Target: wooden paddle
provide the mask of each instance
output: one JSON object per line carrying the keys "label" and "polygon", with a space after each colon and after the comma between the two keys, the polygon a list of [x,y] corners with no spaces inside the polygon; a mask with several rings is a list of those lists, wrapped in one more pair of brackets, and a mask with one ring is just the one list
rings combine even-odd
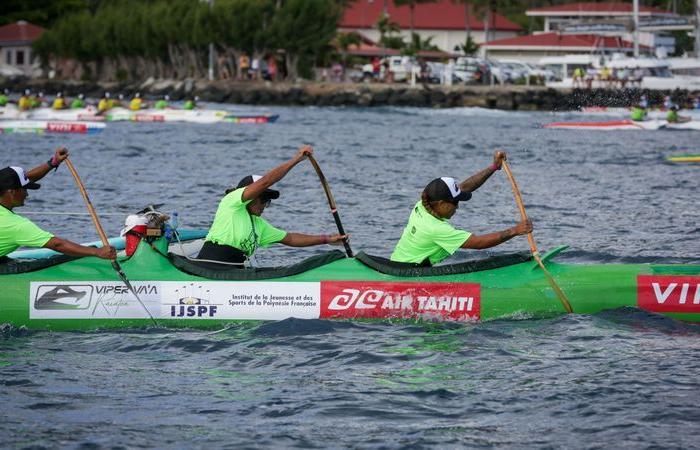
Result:
{"label": "wooden paddle", "polygon": [[[107,247],[110,245],[106,235],[101,225],[95,210],[90,200],[87,192],[75,168],[70,160],[66,157],[65,163],[73,176],[85,202],[99,236],[104,246]],[[122,281],[136,298],[157,328],[158,325],[156,321],[137,294],[133,287],[127,278],[118,262],[115,259],[110,262]]]}
{"label": "wooden paddle", "polygon": [[[308,158],[315,170],[319,178],[326,195],[329,205],[332,214],[340,235],[346,235],[340,219],[335,201],[327,181],[320,167],[312,155],[307,155]],[[352,258],[353,254],[346,236],[343,240],[343,244],[348,257]]]}
{"label": "wooden paddle", "polygon": [[[568,313],[574,312],[565,294],[557,284],[552,276],[545,267],[538,252],[532,232],[528,233],[528,234],[528,239],[533,257],[541,268],[547,279],[547,280],[561,302],[563,306]],[[510,181],[517,205],[519,209],[522,220],[528,220],[525,210],[520,191],[507,162],[503,159],[502,166]]]}

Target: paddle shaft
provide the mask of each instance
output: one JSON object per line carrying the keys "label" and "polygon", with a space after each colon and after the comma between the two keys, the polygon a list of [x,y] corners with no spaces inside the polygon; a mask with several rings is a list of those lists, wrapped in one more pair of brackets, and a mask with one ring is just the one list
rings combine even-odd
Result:
{"label": "paddle shaft", "polygon": [[[532,232],[528,233],[528,239],[533,257],[544,273],[547,280],[561,302],[566,311],[569,313],[573,312],[571,305],[565,294],[558,285],[544,265],[538,252]],[[529,220],[528,219],[522,199],[520,191],[508,164],[504,159],[502,166],[510,182],[521,217],[523,221]]]}
{"label": "paddle shaft", "polygon": [[[346,235],[338,213],[335,201],[327,181],[320,167],[315,159],[312,155],[307,155],[308,158],[315,170],[319,178],[326,195],[329,205],[332,214],[340,235]],[[353,257],[353,253],[350,247],[347,236],[343,240],[343,244],[348,257]]]}
{"label": "paddle shaft", "polygon": [[[66,157],[65,162],[77,185],[85,202],[96,229],[104,247],[109,247],[109,242],[86,190],[75,168],[70,160]],[[137,294],[130,282],[126,277],[119,263],[115,259],[111,261],[111,265],[118,274],[123,283],[124,283],[144,309],[157,328],[158,325],[155,319],[148,310]]]}

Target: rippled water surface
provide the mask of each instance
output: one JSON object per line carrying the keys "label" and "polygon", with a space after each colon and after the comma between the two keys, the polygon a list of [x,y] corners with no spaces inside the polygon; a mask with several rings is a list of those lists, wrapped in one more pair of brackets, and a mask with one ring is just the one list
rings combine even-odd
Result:
{"label": "rippled water surface", "polygon": [[[150,330],[85,333],[6,332],[0,343],[0,399],[4,412],[0,427],[2,447],[63,448],[237,448],[266,447],[335,448],[469,447],[594,448],[694,448],[700,439],[700,328],[627,308],[591,316],[575,315],[544,320],[502,321],[478,324],[351,323],[295,320],[233,327],[217,332]],[[700,166],[665,163],[666,155],[700,151],[697,132],[581,132],[538,128],[548,121],[581,120],[581,116],[472,110],[271,108],[282,115],[278,123],[264,126],[113,123],[97,136],[0,135],[3,164],[32,167],[47,159],[55,146],[67,145],[109,235],[117,235],[125,216],[149,203],[165,203],[164,211],[179,210],[183,227],[207,228],[223,191],[248,173],[261,173],[292,156],[301,143],[311,144],[329,180],[354,249],[389,255],[423,186],[434,177],[447,175],[462,179],[489,165],[495,147],[507,150],[541,248],[570,244],[562,259],[574,262],[700,262],[700,217],[697,200]],[[59,235],[79,241],[95,240],[96,236],[68,171],[61,167],[18,211]],[[265,213],[273,224],[291,231],[332,233],[334,225],[313,168],[304,162],[279,184],[283,196]],[[497,173],[460,209],[452,221],[459,227],[481,234],[513,225],[518,214],[505,174]],[[258,264],[278,264],[301,259],[317,250],[273,247],[259,252]],[[526,250],[526,240],[519,237],[497,251]]]}

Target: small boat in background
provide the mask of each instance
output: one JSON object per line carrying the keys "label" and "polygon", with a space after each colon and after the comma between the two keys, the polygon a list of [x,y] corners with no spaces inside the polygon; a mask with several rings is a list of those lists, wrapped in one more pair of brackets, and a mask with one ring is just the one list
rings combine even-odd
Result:
{"label": "small boat in background", "polygon": [[666,159],[671,162],[683,162],[700,163],[700,154],[687,154],[683,155],[679,155],[669,156]]}
{"label": "small boat in background", "polygon": [[0,134],[21,133],[39,133],[37,134],[50,133],[95,134],[99,133],[105,128],[105,124],[97,122],[80,122],[58,121],[24,120],[7,120],[5,121],[0,121]]}
{"label": "small boat in background", "polygon": [[670,123],[665,120],[658,120],[634,121],[630,119],[617,120],[598,122],[554,122],[543,125],[543,128],[554,129],[585,130],[603,130],[607,131],[624,130],[658,130],[662,129],[677,130],[700,130],[700,121],[694,121],[674,123]]}

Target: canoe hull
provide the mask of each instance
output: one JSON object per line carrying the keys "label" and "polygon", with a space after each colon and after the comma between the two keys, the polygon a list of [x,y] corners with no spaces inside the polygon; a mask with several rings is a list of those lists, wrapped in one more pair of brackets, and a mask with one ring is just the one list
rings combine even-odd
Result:
{"label": "canoe hull", "polygon": [[[478,272],[420,278],[394,277],[374,271],[356,259],[341,259],[295,275],[272,280],[244,281],[213,280],[187,274],[175,268],[168,259],[141,244],[133,258],[121,263],[144,305],[162,327],[217,328],[231,322],[286,319],[290,318],[413,320],[472,322],[508,318],[539,318],[565,314],[564,309],[539,269],[530,261]],[[35,329],[54,330],[84,330],[150,326],[152,323],[143,307],[117,278],[108,262],[92,258],[83,258],[33,272],[0,276],[3,294],[0,300],[0,315],[3,323]],[[700,322],[700,265],[577,265],[548,262],[548,268],[568,297],[576,313],[586,314],[623,307],[633,307],[661,313],[683,320]]]}

